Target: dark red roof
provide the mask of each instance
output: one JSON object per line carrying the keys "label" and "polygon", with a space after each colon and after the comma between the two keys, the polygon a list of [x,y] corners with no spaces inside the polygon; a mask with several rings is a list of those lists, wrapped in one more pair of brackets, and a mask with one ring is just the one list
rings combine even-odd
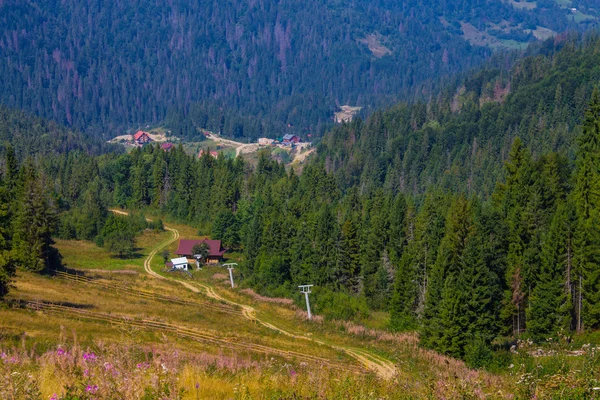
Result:
{"label": "dark red roof", "polygon": [[206,243],[209,248],[209,257],[221,257],[226,251],[226,249],[222,248],[221,241],[219,240],[213,240],[207,239],[197,240],[181,239],[176,253],[181,256],[192,256],[192,248],[197,244]]}
{"label": "dark red roof", "polygon": [[170,150],[173,146],[173,144],[168,142],[167,143],[163,143],[161,146],[162,149],[165,150]]}
{"label": "dark red roof", "polygon": [[134,134],[134,140],[139,140],[142,136],[147,135],[148,135],[147,132],[141,131],[142,130],[138,131],[138,132]]}

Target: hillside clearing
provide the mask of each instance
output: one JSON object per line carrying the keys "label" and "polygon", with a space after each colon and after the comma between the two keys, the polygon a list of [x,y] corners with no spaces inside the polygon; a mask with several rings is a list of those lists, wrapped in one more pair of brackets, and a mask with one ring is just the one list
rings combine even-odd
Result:
{"label": "hillside clearing", "polygon": [[[293,305],[267,302],[240,290],[221,290],[210,277],[219,280],[218,267],[208,267],[198,273],[191,280],[175,274],[162,272],[157,254],[164,248],[172,248],[180,236],[179,227],[189,234],[194,231],[182,225],[170,225],[160,235],[147,230],[139,239],[139,254],[145,254],[145,259],[122,260],[124,264],[142,273],[134,274],[109,273],[123,267],[120,263],[108,265],[107,274],[101,267],[103,261],[112,261],[101,249],[93,249],[93,243],[60,241],[56,245],[65,252],[65,262],[91,277],[83,278],[67,274],[51,278],[24,273],[20,275],[10,296],[11,300],[26,307],[0,310],[0,347],[19,340],[31,347],[36,343],[46,343],[39,351],[61,344],[67,348],[81,346],[96,348],[101,357],[110,357],[110,351],[105,355],[97,343],[125,346],[160,349],[156,357],[164,357],[175,348],[180,352],[187,376],[179,375],[182,385],[197,380],[215,388],[224,382],[221,378],[201,373],[203,367],[195,364],[190,354],[204,354],[208,357],[225,357],[253,366],[238,379],[247,381],[268,364],[289,365],[296,371],[313,370],[323,379],[331,379],[330,371],[337,370],[336,377],[353,385],[370,378],[369,370],[385,379],[371,385],[371,390],[388,393],[409,391],[420,397],[429,394],[427,381],[433,381],[453,374],[469,378],[471,384],[490,393],[507,393],[502,380],[485,373],[471,371],[461,363],[417,348],[414,341],[391,335],[389,339],[374,340],[364,336],[354,336],[324,322],[309,322],[299,317]],[[50,397],[50,390],[59,390],[53,381],[40,377],[39,387]],[[308,393],[304,387],[282,383],[282,387],[297,393]],[[442,390],[451,398],[458,398],[458,387],[448,387]],[[248,385],[254,393],[265,393],[270,387]],[[206,388],[217,398],[229,398],[215,390]],[[65,340],[69,331],[78,337],[75,341]],[[415,381],[417,371],[423,376]],[[278,373],[270,372],[274,378]]]}

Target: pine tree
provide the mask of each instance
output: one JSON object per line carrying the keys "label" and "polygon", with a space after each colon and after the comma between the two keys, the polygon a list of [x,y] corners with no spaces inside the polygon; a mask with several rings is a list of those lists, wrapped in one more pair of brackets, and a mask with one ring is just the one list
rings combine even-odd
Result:
{"label": "pine tree", "polygon": [[0,299],[1,301],[8,292],[11,280],[15,273],[16,266],[10,243],[11,239],[10,231],[11,232],[9,201],[9,196],[7,188],[3,185],[3,181],[0,190]]}
{"label": "pine tree", "polygon": [[22,169],[19,184],[18,206],[14,226],[14,248],[20,267],[37,272],[56,267],[60,261],[58,253],[52,246],[53,242],[51,234],[56,222],[55,209],[46,192],[43,179],[37,172],[33,163],[30,159]]}
{"label": "pine tree", "polygon": [[390,325],[393,330],[407,330],[417,328],[417,309],[419,294],[419,273],[417,259],[420,252],[417,245],[415,227],[416,220],[414,207],[412,205],[407,207],[404,224],[406,227],[406,244],[403,249],[402,256],[399,261],[394,286],[394,292],[392,296],[390,307]]}
{"label": "pine tree", "polygon": [[574,191],[574,201],[577,212],[577,228],[574,238],[574,266],[577,282],[576,305],[577,331],[581,331],[584,325],[589,328],[600,327],[600,231],[599,222],[600,202],[599,198],[600,194],[600,96],[597,90],[594,90],[591,103],[585,114],[585,118],[578,144],[576,181]]}
{"label": "pine tree", "polygon": [[362,277],[364,286],[363,291],[367,299],[369,305],[374,308],[380,309],[385,307],[385,302],[383,298],[379,296],[378,290],[377,273],[381,266],[383,252],[386,246],[388,232],[387,217],[386,219],[387,211],[382,191],[378,191],[370,201],[368,214],[365,214],[363,247],[360,248],[363,256],[362,265]]}
{"label": "pine tree", "polygon": [[336,257],[337,263],[337,274],[336,281],[343,287],[352,293],[358,294],[360,263],[360,246],[358,236],[358,231],[352,218],[348,218],[343,223],[340,230],[339,245],[339,251]]}
{"label": "pine tree", "polygon": [[[461,261],[461,271],[459,275],[459,288],[464,297],[464,312],[466,317],[467,325],[461,334],[466,336],[463,343],[472,343],[475,338],[487,345],[495,338],[499,331],[499,316],[502,294],[500,283],[500,278],[489,264],[490,258],[486,257],[485,250],[486,249],[484,231],[480,223],[476,221],[470,238],[463,253]],[[462,347],[461,351],[466,350]]]}
{"label": "pine tree", "polygon": [[[458,285],[460,282],[459,277],[462,267],[462,258],[466,247],[473,233],[473,224],[470,206],[469,202],[462,196],[454,200],[447,213],[446,231],[444,237],[441,241],[437,259],[429,275],[429,281],[422,326],[422,332],[423,342],[427,345],[453,354],[462,348],[462,343],[449,343],[447,337],[451,325],[456,321],[452,322],[454,318],[462,319],[464,312],[458,309],[456,296],[464,293]],[[465,303],[459,297],[458,301],[461,308]]]}
{"label": "pine tree", "polygon": [[569,268],[570,239],[571,233],[566,206],[562,203],[557,209],[551,224],[550,229],[545,236],[542,248],[542,265],[537,284],[531,295],[531,305],[527,317],[527,330],[534,338],[540,340],[557,333],[560,328],[571,329],[571,314],[569,306],[569,289],[566,281]]}
{"label": "pine tree", "polygon": [[436,307],[435,316],[429,321],[424,322],[431,325],[431,329],[424,329],[424,332],[429,332],[426,343],[441,352],[456,357],[462,357],[468,338],[467,330],[468,326],[468,316],[466,312],[467,298],[457,274],[451,274],[445,279],[444,286],[441,291],[441,297],[439,302]]}
{"label": "pine tree", "polygon": [[506,182],[498,186],[495,196],[501,207],[503,216],[507,223],[508,228],[509,241],[505,279],[507,286],[504,294],[503,307],[501,314],[506,323],[505,328],[505,333],[511,332],[519,336],[525,325],[525,316],[527,293],[527,278],[531,279],[531,272],[525,260],[531,239],[526,217],[526,211],[530,198],[531,176],[531,168],[530,153],[524,148],[520,139],[516,138],[513,143],[508,160],[505,165],[506,173]]}

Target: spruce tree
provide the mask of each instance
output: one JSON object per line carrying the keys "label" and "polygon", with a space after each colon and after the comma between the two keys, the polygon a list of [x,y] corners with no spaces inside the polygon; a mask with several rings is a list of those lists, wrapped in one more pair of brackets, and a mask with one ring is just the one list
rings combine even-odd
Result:
{"label": "spruce tree", "polygon": [[526,261],[531,238],[526,216],[532,215],[526,212],[530,197],[531,177],[531,165],[530,154],[524,147],[520,139],[516,138],[513,142],[509,155],[509,160],[505,163],[506,175],[505,183],[499,184],[494,198],[499,204],[508,227],[509,243],[506,260],[507,266],[505,274],[506,288],[503,302],[502,317],[505,321],[505,333],[511,332],[517,336],[521,333],[525,325],[525,316],[527,293],[527,278],[531,278],[531,271]]}
{"label": "spruce tree", "polygon": [[58,252],[52,247],[53,241],[51,237],[51,233],[55,226],[56,218],[54,206],[46,192],[43,178],[39,176],[35,165],[29,159],[22,169],[19,180],[19,194],[17,198],[18,206],[14,223],[14,248],[16,257],[20,266],[26,269],[38,272],[51,268],[57,267],[60,261]]}
{"label": "spruce tree", "polygon": [[600,186],[600,96],[597,90],[593,91],[591,103],[585,114],[585,119],[578,142],[576,181],[573,195],[577,216],[577,228],[574,238],[574,268],[576,276],[576,292],[575,301],[577,330],[581,331],[583,327],[594,328],[600,326],[600,226],[599,206]]}
{"label": "spruce tree", "polygon": [[[466,246],[461,259],[461,270],[459,276],[458,286],[464,297],[464,311],[467,325],[461,334],[466,336],[462,343],[472,343],[476,339],[488,346],[499,332],[499,316],[502,294],[499,277],[490,264],[490,258],[486,257],[485,234],[483,228],[477,220],[474,225],[474,230]],[[463,353],[466,348],[462,348]]]}
{"label": "spruce tree", "polygon": [[11,280],[15,273],[16,266],[13,254],[11,251],[11,228],[8,189],[3,185],[4,181],[0,187],[0,299],[1,301],[8,292]]}
{"label": "spruce tree", "polygon": [[[445,235],[441,242],[436,262],[430,272],[423,318],[422,333],[423,342],[427,345],[454,354],[462,348],[462,343],[448,343],[448,330],[452,330],[451,326],[455,318],[462,319],[464,315],[463,310],[457,309],[456,296],[463,294],[462,289],[458,287],[462,264],[463,253],[473,233],[473,224],[470,206],[469,202],[462,196],[454,200],[448,211]],[[459,299],[460,306],[464,306],[464,301]]]}
{"label": "spruce tree", "polygon": [[540,340],[556,334],[561,328],[571,329],[571,314],[569,306],[569,294],[568,285],[566,281],[569,268],[570,239],[571,233],[567,211],[565,203],[558,206],[549,230],[545,235],[542,248],[542,263],[537,285],[532,292],[530,300],[531,304],[527,316],[527,330],[535,339]]}

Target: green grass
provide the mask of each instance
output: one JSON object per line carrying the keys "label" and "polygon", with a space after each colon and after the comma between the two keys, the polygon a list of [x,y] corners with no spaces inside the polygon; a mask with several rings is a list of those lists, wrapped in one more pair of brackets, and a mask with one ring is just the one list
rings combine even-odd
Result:
{"label": "green grass", "polygon": [[[350,393],[357,398],[467,398],[483,392],[490,398],[504,398],[517,390],[525,396],[522,374],[535,374],[540,392],[552,397],[557,376],[577,382],[585,382],[577,372],[585,369],[584,359],[562,355],[538,358],[530,357],[525,349],[517,356],[524,361],[515,368],[499,367],[496,374],[471,370],[461,362],[418,347],[415,333],[394,334],[384,331],[390,320],[387,313],[375,312],[361,325],[319,320],[307,321],[294,305],[266,302],[227,285],[227,271],[221,267],[209,266],[193,273],[193,278],[165,272],[159,250],[152,262],[152,268],[164,276],[212,286],[221,296],[234,302],[252,306],[260,319],[296,335],[304,335],[331,345],[361,349],[367,358],[382,357],[399,365],[399,376],[393,381],[376,380],[371,373],[364,376],[312,364],[303,367],[300,359],[260,354],[218,344],[209,344],[150,329],[129,328],[75,316],[0,307],[0,350],[25,347],[28,351],[22,364],[16,363],[8,367],[0,361],[0,372],[10,375],[14,372],[29,375],[46,399],[65,382],[77,382],[86,385],[85,377],[77,375],[77,369],[63,370],[60,364],[52,365],[52,352],[59,344],[70,348],[89,347],[104,355],[108,346],[120,346],[116,353],[107,353],[111,363],[128,365],[135,371],[135,354],[143,354],[150,349],[177,353],[174,369],[170,370],[173,388],[183,388],[188,391],[181,397],[194,399],[194,384],[201,381],[203,398],[344,398]],[[292,338],[241,316],[195,304],[182,305],[146,299],[128,293],[60,279],[20,272],[9,298],[73,304],[94,312],[164,322],[188,327],[224,338],[322,357],[331,361],[355,365],[356,361],[340,350],[302,338]],[[65,261],[71,268],[107,270],[134,269],[138,274],[93,273],[102,282],[121,284],[170,296],[215,303],[202,293],[194,293],[176,282],[152,278],[143,271],[143,261],[149,253],[172,237],[172,233],[147,231],[138,238],[139,258],[119,260],[90,242],[56,240]],[[233,357],[246,366],[243,370],[232,369],[230,361],[215,362],[212,367],[193,358],[199,354],[214,357]],[[179,230],[182,238],[197,238],[195,227],[165,223]],[[597,343],[598,334],[575,338],[577,345],[586,341]],[[290,368],[300,372],[298,378],[290,377]],[[150,381],[138,380],[132,385],[144,385]],[[168,248],[173,252],[177,245],[175,241]],[[3,389],[0,377],[0,394]]]}
{"label": "green grass", "polygon": [[522,1],[516,2],[517,1],[512,1],[513,6],[516,8],[530,10],[537,8],[537,2],[533,1],[533,2]]}
{"label": "green grass", "polygon": [[63,257],[63,262],[68,268],[85,269],[126,270],[142,271],[143,260],[150,252],[157,242],[166,240],[172,234],[168,232],[162,232],[158,233],[148,230],[136,238],[136,246],[134,256],[129,258],[121,258],[113,254],[102,248],[97,247],[95,243],[86,241],[77,241],[56,239],[56,245]]}
{"label": "green grass", "polygon": [[227,157],[235,158],[235,149],[224,144],[210,139],[208,139],[201,142],[188,142],[183,144],[184,150],[187,153],[196,156],[198,155],[201,149],[205,150],[216,151],[223,154]]}
{"label": "green grass", "polygon": [[593,16],[585,14],[579,11],[578,11],[574,14],[573,18],[576,23],[580,23],[585,21],[594,20],[597,18]]}
{"label": "green grass", "polygon": [[509,49],[516,49],[514,50],[522,49],[526,48],[529,44],[528,42],[521,42],[514,40],[500,40],[500,44],[493,45],[493,47],[501,47]]}

